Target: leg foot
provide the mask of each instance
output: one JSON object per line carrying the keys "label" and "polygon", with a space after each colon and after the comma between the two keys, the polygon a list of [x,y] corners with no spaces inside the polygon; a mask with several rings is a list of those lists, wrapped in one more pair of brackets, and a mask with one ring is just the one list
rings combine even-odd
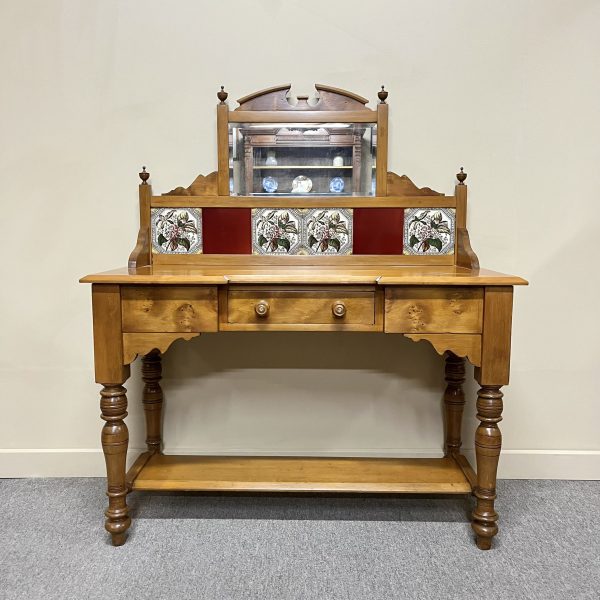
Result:
{"label": "leg foot", "polygon": [[111,534],[112,545],[115,546],[120,546],[124,544],[126,540],[126,536],[127,537],[125,533],[121,533],[117,534]]}
{"label": "leg foot", "polygon": [[125,533],[131,524],[126,499],[128,491],[125,479],[126,475],[126,458],[128,443],[128,430],[124,420],[127,415],[127,401],[125,388],[120,385],[107,384],[101,391],[101,416],[105,423],[102,432],[101,440],[107,469],[107,494],[109,501],[109,505],[105,513],[106,517],[105,528],[111,534],[114,545],[122,545],[125,540]]}
{"label": "leg foot", "polygon": [[480,423],[475,435],[475,444],[477,468],[477,486],[474,491],[476,499],[476,507],[473,513],[472,527],[477,537],[477,546],[484,550],[489,549],[493,538],[498,532],[498,515],[495,510],[497,466],[501,448],[501,433],[497,423],[502,419],[501,415],[503,406],[501,386],[491,386],[483,385],[478,393],[477,408],[477,417]]}
{"label": "leg foot", "polygon": [[478,536],[480,535],[476,536],[476,544],[479,549],[484,550],[489,550],[491,547],[492,539],[493,538],[489,537]]}

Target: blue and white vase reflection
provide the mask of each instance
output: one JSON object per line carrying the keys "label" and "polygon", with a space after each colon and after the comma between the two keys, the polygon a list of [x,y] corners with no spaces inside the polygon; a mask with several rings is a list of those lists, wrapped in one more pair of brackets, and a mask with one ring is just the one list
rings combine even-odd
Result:
{"label": "blue and white vase reflection", "polygon": [[343,178],[339,177],[335,177],[330,180],[329,188],[330,192],[335,193],[342,193],[344,190],[344,182]]}
{"label": "blue and white vase reflection", "polygon": [[272,176],[268,176],[263,178],[262,182],[263,188],[266,192],[271,193],[272,193],[276,192],[278,188],[278,184],[277,180],[273,177]]}

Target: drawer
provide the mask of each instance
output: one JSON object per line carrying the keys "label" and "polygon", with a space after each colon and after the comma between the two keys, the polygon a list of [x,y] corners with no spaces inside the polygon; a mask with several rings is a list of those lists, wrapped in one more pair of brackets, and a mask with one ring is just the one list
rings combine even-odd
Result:
{"label": "drawer", "polygon": [[222,308],[221,329],[238,330],[351,330],[358,331],[381,330],[382,302],[379,302],[379,312],[376,299],[381,297],[380,292],[369,286],[327,287],[279,286],[232,286],[223,291],[225,304]]}
{"label": "drawer", "polygon": [[216,287],[202,286],[143,286],[121,286],[122,326],[124,332],[209,332],[218,330],[218,312],[217,291]]}
{"label": "drawer", "polygon": [[480,333],[482,329],[483,305],[483,287],[456,287],[399,286],[385,288],[385,331],[392,333]]}

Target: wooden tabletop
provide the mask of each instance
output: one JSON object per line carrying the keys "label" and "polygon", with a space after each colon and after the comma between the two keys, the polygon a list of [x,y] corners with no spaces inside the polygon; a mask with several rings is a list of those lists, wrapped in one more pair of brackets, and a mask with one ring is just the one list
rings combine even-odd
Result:
{"label": "wooden tabletop", "polygon": [[418,285],[479,285],[492,286],[528,285],[527,281],[519,277],[484,269],[474,270],[453,266],[419,266],[330,268],[284,266],[256,267],[230,266],[196,268],[187,266],[161,266],[157,265],[139,268],[131,272],[125,267],[86,276],[80,279],[81,283],[136,284],[193,284],[220,285],[232,283],[245,284],[323,284]]}

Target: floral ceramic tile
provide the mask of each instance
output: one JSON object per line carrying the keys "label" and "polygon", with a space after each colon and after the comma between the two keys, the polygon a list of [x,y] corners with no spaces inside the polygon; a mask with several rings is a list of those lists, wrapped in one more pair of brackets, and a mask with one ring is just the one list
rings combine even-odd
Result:
{"label": "floral ceramic tile", "polygon": [[163,254],[197,254],[202,252],[201,210],[192,208],[162,208],[158,209],[152,209],[151,216],[152,240],[153,252]]}
{"label": "floral ceramic tile", "polygon": [[302,240],[304,249],[310,254],[325,255],[342,255],[352,253],[352,209],[325,209],[321,208],[307,211],[303,216],[303,231]]}
{"label": "floral ceramic tile", "polygon": [[252,226],[253,254],[268,254],[287,255],[298,254],[301,242],[301,213],[295,209],[283,209],[261,208],[252,210]]}
{"label": "floral ceramic tile", "polygon": [[436,255],[453,254],[454,248],[455,209],[443,208],[412,208],[405,209],[404,228],[404,255]]}

